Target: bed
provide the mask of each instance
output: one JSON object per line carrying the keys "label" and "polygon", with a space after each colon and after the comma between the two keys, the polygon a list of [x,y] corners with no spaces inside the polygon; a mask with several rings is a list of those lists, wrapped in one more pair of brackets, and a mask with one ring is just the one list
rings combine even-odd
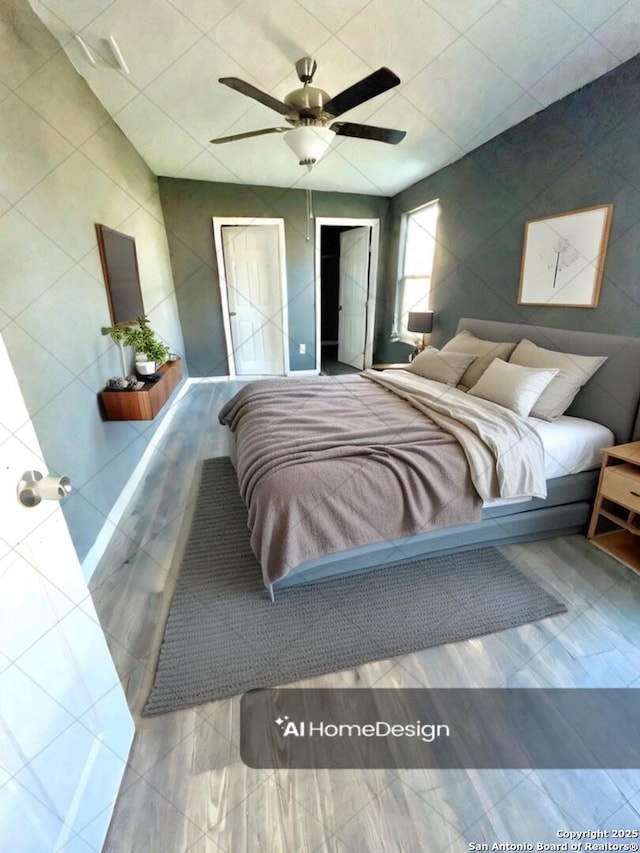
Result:
{"label": "bed", "polygon": [[[487,341],[515,344],[525,339],[533,346],[576,355],[606,357],[563,414],[552,423],[535,417],[499,416],[496,426],[492,424],[496,404],[449,386],[444,393],[438,384],[405,371],[366,372],[363,376],[311,379],[266,380],[243,389],[220,412],[220,421],[231,428],[235,441],[240,489],[248,509],[253,550],[262,564],[264,583],[272,598],[275,590],[374,569],[426,556],[583,532],[597,485],[600,447],[640,438],[638,403],[640,396],[640,341],[635,338],[464,318],[456,331]],[[479,444],[497,445],[500,464],[490,469]],[[373,472],[382,471],[387,480],[373,478]],[[328,516],[313,507],[329,507]]]}

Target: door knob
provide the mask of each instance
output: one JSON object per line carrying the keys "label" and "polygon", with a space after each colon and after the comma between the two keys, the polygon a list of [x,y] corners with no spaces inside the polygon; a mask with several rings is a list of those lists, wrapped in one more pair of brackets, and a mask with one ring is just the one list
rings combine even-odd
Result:
{"label": "door knob", "polygon": [[43,500],[61,500],[69,494],[72,490],[70,479],[66,476],[57,477],[51,476],[45,476],[39,471],[31,470],[23,473],[18,485],[18,500],[26,507],[31,508],[36,506]]}

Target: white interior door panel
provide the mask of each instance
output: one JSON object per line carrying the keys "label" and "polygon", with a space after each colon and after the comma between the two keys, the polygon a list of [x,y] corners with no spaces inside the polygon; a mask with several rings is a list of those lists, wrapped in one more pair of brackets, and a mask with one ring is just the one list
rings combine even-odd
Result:
{"label": "white interior door panel", "polygon": [[362,226],[340,233],[339,297],[338,361],[360,369],[364,369],[369,285],[370,227]]}
{"label": "white interior door panel", "polygon": [[284,374],[283,313],[281,286],[281,274],[280,239],[277,225],[222,225],[222,244],[231,337],[236,375],[280,375]]}

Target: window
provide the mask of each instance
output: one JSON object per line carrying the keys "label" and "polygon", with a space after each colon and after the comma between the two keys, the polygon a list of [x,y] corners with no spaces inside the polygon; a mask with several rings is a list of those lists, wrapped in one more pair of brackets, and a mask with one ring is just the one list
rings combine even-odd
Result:
{"label": "window", "polygon": [[407,331],[408,311],[430,311],[430,295],[431,279],[436,243],[436,231],[439,208],[438,202],[435,201],[403,215],[401,223],[400,246],[394,325],[392,335],[394,339],[409,343],[415,343],[415,334]]}

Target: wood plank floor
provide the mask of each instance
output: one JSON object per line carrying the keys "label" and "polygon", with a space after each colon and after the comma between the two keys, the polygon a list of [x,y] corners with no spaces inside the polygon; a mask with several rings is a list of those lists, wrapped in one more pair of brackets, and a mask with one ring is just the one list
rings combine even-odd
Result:
{"label": "wood plank floor", "polygon": [[[137,732],[104,849],[105,853],[246,853],[435,853],[468,851],[470,843],[558,843],[557,830],[635,829],[640,825],[640,771],[434,771],[412,770],[344,771],[316,770],[280,771],[248,769],[239,758],[239,697],[152,718],[139,716],[150,687],[175,579],[174,552],[179,553],[189,521],[199,463],[203,458],[227,454],[226,433],[217,423],[217,412],[237,386],[230,382],[194,384],[174,406],[173,418],[149,468],[89,585],[136,722]],[[640,687],[640,578],[577,536],[503,548],[507,557],[568,604],[568,614],[495,634],[363,666],[299,683],[304,686],[455,687],[542,686],[553,687]]]}

